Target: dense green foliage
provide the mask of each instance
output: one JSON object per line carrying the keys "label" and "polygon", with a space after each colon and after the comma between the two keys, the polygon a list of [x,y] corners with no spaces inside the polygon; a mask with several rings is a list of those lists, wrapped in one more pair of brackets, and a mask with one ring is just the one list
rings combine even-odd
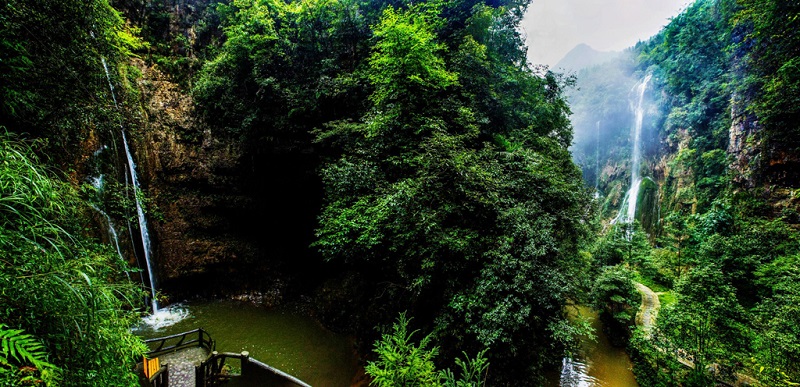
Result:
{"label": "dense green foliage", "polygon": [[[656,227],[646,227],[653,249],[640,232],[620,232],[621,227],[611,226],[592,251],[599,264],[612,265],[622,263],[636,270],[648,283],[667,286],[670,299],[659,314],[653,336],[636,331],[630,343],[641,385],[713,385],[714,379],[733,380],[736,371],[752,376],[767,385],[791,385],[799,380],[796,356],[800,320],[790,300],[796,300],[798,289],[787,281],[796,281],[796,271],[790,267],[800,249],[794,192],[798,180],[790,170],[798,158],[795,147],[797,71],[788,71],[797,59],[797,33],[790,27],[800,15],[796,6],[780,1],[698,0],[651,40],[636,46],[638,74],[648,72],[654,74],[654,106],[658,106],[664,119],[655,119],[661,149],[646,150],[642,171],[657,180],[661,200],[660,209],[640,204],[637,219],[660,217]],[[615,171],[625,160],[610,149],[599,189],[607,188],[605,204],[614,203],[628,177]],[[574,99],[582,118],[590,108],[596,112],[621,110],[620,103],[579,94]],[[580,84],[608,86],[620,76],[596,67],[578,75],[595,77]],[[580,140],[584,156],[592,151],[591,140]],[[695,364],[693,370],[678,363],[676,355]],[[600,305],[609,308],[615,304],[609,296]],[[629,87],[619,82],[616,90]],[[584,162],[584,170],[595,166]]]}
{"label": "dense green foliage", "polygon": [[[719,208],[706,214],[693,216],[686,220],[687,228],[679,266],[674,266],[676,252],[656,248],[650,256],[663,276],[673,280],[676,303],[665,307],[658,316],[657,342],[637,341],[634,346],[636,354],[646,354],[644,363],[654,368],[643,367],[639,369],[647,385],[668,385],[676,380],[691,380],[698,384],[711,383],[711,375],[701,371],[711,364],[721,365],[720,371],[729,378],[734,371],[749,374],[769,385],[784,385],[798,378],[796,364],[796,347],[798,340],[796,307],[788,303],[798,296],[798,288],[786,281],[797,281],[797,271],[790,267],[799,249],[797,232],[781,220],[767,220],[756,218],[750,214],[730,213],[730,208]],[[670,373],[655,365],[659,357],[662,367],[670,367],[665,358],[649,347],[654,345],[691,354],[698,371],[691,372],[674,364]],[[733,203],[743,207],[747,203],[733,198]]]}
{"label": "dense green foliage", "polygon": [[475,358],[456,359],[456,365],[460,373],[458,378],[451,370],[437,370],[433,361],[438,353],[438,347],[429,347],[433,338],[430,334],[421,339],[418,345],[413,342],[413,337],[418,331],[408,332],[410,322],[403,312],[393,325],[391,334],[385,334],[375,345],[375,351],[379,357],[378,361],[370,362],[365,369],[367,374],[372,377],[372,384],[383,387],[404,386],[477,387],[484,385],[489,364],[485,356],[485,351],[480,352]]}
{"label": "dense green foliage", "polygon": [[[3,291],[0,297],[0,320],[9,326],[23,329],[9,331],[9,340],[27,340],[9,351],[4,337],[4,359],[16,362],[2,362],[2,377],[21,380],[31,376],[29,371],[7,370],[10,365],[31,365],[41,372],[41,378],[55,385],[59,379],[66,385],[137,385],[137,379],[131,370],[144,348],[140,340],[132,335],[130,327],[137,315],[131,308],[139,306],[141,294],[133,284],[123,281],[110,281],[121,277],[120,260],[110,249],[82,236],[87,220],[87,206],[81,201],[73,188],[47,175],[32,155],[30,148],[3,134],[0,140],[0,250],[0,287]],[[30,342],[34,338],[41,341],[43,348]]]}
{"label": "dense green foliage", "polygon": [[626,335],[633,323],[641,299],[634,285],[634,275],[632,271],[622,266],[605,266],[596,279],[592,289],[593,307],[601,312],[601,316],[609,328],[613,330],[616,335]]}
{"label": "dense green foliage", "polygon": [[219,26],[220,18],[215,9],[217,4],[226,1],[208,0],[195,0],[190,3],[176,5],[174,1],[166,0],[110,0],[111,5],[122,13],[128,23],[136,27],[137,36],[145,42],[144,46],[138,48],[136,52],[182,85],[187,86],[193,81],[193,77],[218,46],[220,35]]}
{"label": "dense green foliage", "polygon": [[127,85],[125,78],[130,71],[119,62],[130,54],[130,50],[140,47],[139,43],[124,26],[122,17],[106,0],[80,1],[28,1],[17,0],[4,3],[0,11],[0,111],[0,124],[10,131],[44,139],[41,150],[63,165],[72,161],[67,158],[78,153],[80,142],[86,138],[91,127],[116,127],[116,119],[106,107],[113,105],[104,71],[103,57],[115,77],[117,67],[124,71],[121,85]]}
{"label": "dense green foliage", "polygon": [[[518,25],[528,1],[407,0],[243,0],[194,2],[191,15],[181,15],[170,1],[118,0],[110,5],[108,1],[11,1],[0,8],[0,127],[39,141],[35,150],[78,180],[91,173],[89,163],[71,164],[104,144],[115,150],[119,132],[145,125],[130,58],[138,54],[191,89],[207,133],[185,136],[196,140],[205,136],[242,150],[239,161],[264,202],[282,187],[257,173],[282,169],[317,178],[303,194],[322,207],[298,210],[318,222],[303,224],[326,268],[358,282],[339,312],[362,341],[378,340],[367,370],[376,385],[532,385],[540,382],[545,366],[554,363],[581,328],[568,322],[564,305],[591,300],[617,332],[632,333],[630,346],[641,385],[707,385],[743,371],[767,385],[792,385],[800,381],[800,242],[797,191],[800,142],[799,8],[796,2],[773,0],[697,0],[660,33],[613,62],[578,73],[579,89],[570,94],[577,137],[574,143],[563,91],[573,80],[528,65]],[[11,385],[42,380],[51,385],[132,385],[131,362],[145,348],[128,330],[142,295],[121,274],[118,257],[86,236],[86,205],[74,188],[49,175],[28,147],[5,133],[0,138],[0,383]],[[632,87],[647,74],[654,75],[646,94],[642,176],[636,224],[611,226],[589,247],[598,218],[610,219],[622,204],[629,178]],[[628,332],[638,301],[633,282],[637,279],[666,288],[664,307],[652,333]],[[131,218],[131,197],[121,183],[110,182],[100,191],[97,206],[116,219]],[[587,183],[598,190],[599,217],[568,151],[570,145]],[[421,331],[433,332],[416,343],[405,315],[393,323],[399,311],[408,311]],[[98,148],[106,174],[125,156]],[[696,367],[683,367],[672,354],[685,354]],[[463,353],[479,354],[474,360],[459,360]]]}
{"label": "dense green foliage", "polygon": [[314,147],[331,155],[320,169],[326,194],[315,245],[326,259],[361,272],[368,291],[357,306],[364,328],[388,324],[400,310],[407,310],[425,327],[434,331],[446,364],[464,350],[476,352],[486,346],[498,372],[493,374],[496,383],[536,379],[546,363],[559,357],[561,345],[553,337],[566,322],[562,308],[568,297],[580,297],[584,263],[578,253],[579,242],[588,235],[590,205],[579,175],[566,149],[571,140],[566,104],[559,93],[564,82],[550,72],[538,77],[524,62],[524,46],[516,27],[525,4],[507,3],[489,5],[473,1],[395,3],[344,1],[303,1],[292,3],[240,0],[221,7],[226,40],[218,57],[206,66],[194,91],[212,121],[234,137],[247,139],[264,154]]}
{"label": "dense green foliage", "polygon": [[[770,1],[744,0],[740,2],[741,7],[736,17],[740,18],[737,24],[749,32],[743,36],[734,36],[743,40],[739,43],[745,48],[749,92],[754,94],[749,110],[756,115],[768,131],[768,145],[776,147],[782,151],[796,153],[800,148],[800,78],[798,71],[800,64],[800,17],[800,4],[789,1]],[[798,176],[789,171],[782,171],[794,179]]]}
{"label": "dense green foliage", "polygon": [[[3,4],[0,14],[0,126],[0,213],[0,319],[3,323],[3,350],[0,363],[3,385],[35,384],[42,380],[48,385],[136,385],[139,381],[132,371],[136,360],[146,348],[129,330],[139,314],[135,310],[141,306],[142,294],[122,273],[128,269],[113,250],[86,236],[93,235],[90,208],[75,186],[63,182],[49,171],[53,165],[68,173],[85,173],[73,162],[79,159],[91,133],[109,141],[116,138],[122,119],[114,105],[126,94],[134,95],[130,86],[131,68],[124,63],[141,44],[126,27],[120,14],[104,0],[86,2],[68,1],[11,1]],[[110,94],[106,71],[117,87],[117,101]],[[37,138],[33,147],[17,138]]]}

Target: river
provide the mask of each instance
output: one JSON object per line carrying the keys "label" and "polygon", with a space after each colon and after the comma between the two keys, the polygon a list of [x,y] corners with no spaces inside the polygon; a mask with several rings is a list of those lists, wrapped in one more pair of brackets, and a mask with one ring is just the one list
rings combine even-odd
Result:
{"label": "river", "polygon": [[331,332],[325,329],[312,318],[276,309],[266,309],[249,303],[232,301],[210,301],[206,302],[196,302],[182,306],[188,310],[188,316],[173,325],[155,330],[145,324],[135,332],[146,338],[165,336],[198,328],[202,328],[209,332],[216,343],[216,349],[221,352],[234,352],[249,351],[250,356],[295,376],[313,386],[349,386],[357,371],[357,361],[351,339]]}
{"label": "river", "polygon": [[578,354],[572,358],[566,357],[562,360],[562,367],[560,373],[554,373],[548,377],[546,387],[639,387],[631,370],[632,364],[624,348],[614,347],[603,331],[601,322],[597,313],[588,307],[579,306],[574,309],[573,317],[578,314],[589,318],[592,326],[595,330],[596,342],[585,337],[581,339],[581,347]]}

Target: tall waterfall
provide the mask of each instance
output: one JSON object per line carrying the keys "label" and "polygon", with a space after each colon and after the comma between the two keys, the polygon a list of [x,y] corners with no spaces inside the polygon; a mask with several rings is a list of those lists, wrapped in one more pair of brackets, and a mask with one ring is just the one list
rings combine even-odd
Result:
{"label": "tall waterfall", "polygon": [[618,215],[613,222],[621,221],[625,223],[633,223],[635,219],[637,202],[642,179],[640,175],[641,147],[641,137],[644,115],[644,97],[647,86],[651,79],[652,74],[648,74],[639,84],[634,87],[636,100],[632,104],[632,108],[634,112],[634,124],[632,130],[633,145],[631,163],[631,181],[630,186]]}
{"label": "tall waterfall", "polygon": [[143,207],[141,202],[139,184],[135,169],[136,167],[132,157],[124,130],[121,130],[126,156],[132,183],[134,187],[134,194],[142,242],[147,269],[150,282],[151,298],[151,305],[154,313],[158,312],[158,305],[156,297],[156,284],[154,274],[152,268],[150,256],[151,248],[150,239]]}
{"label": "tall waterfall", "polygon": [[[122,135],[130,177],[134,188],[134,194],[142,243],[148,275],[150,283],[151,299],[151,305],[154,315],[158,310],[158,303],[156,297],[156,284],[151,262],[151,244],[144,211],[141,200],[140,194],[140,190],[135,168],[136,168],[128,143],[124,128],[121,125],[120,130]],[[115,107],[119,108],[106,60],[101,57],[101,60],[109,86],[111,94]]]}
{"label": "tall waterfall", "polygon": [[595,161],[595,199],[599,198],[599,193],[600,171],[599,167],[600,139],[600,124],[602,122],[598,120],[596,123],[596,138]]}

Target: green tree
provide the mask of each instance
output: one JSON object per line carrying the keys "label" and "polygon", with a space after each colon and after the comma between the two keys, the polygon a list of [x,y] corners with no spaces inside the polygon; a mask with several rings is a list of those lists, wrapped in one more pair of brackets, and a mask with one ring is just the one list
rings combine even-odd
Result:
{"label": "green tree", "polygon": [[[385,10],[375,28],[376,43],[366,71],[373,90],[370,110],[358,120],[333,122],[318,134],[320,142],[340,144],[343,154],[324,166],[322,173],[327,196],[315,244],[327,259],[342,261],[371,274],[384,301],[371,310],[385,319],[406,308],[432,327],[442,342],[441,353],[446,360],[457,357],[456,350],[476,351],[487,346],[502,370],[492,376],[497,384],[534,380],[547,362],[560,355],[553,331],[566,319],[561,308],[570,294],[580,294],[584,258],[577,253],[579,244],[589,230],[589,201],[576,167],[571,163],[566,147],[571,138],[559,81],[551,74],[541,78],[487,44],[492,37],[486,29],[509,29],[502,16],[510,10],[475,7],[467,27],[446,50],[440,42],[451,37],[435,34],[437,26],[444,26],[437,3]],[[518,35],[509,31],[507,44],[518,48]],[[441,13],[446,13],[451,4],[443,2]],[[491,71],[500,65],[504,72]]]}
{"label": "green tree", "polygon": [[[77,1],[35,1],[13,0],[4,3],[0,10],[0,125],[12,132],[26,134],[35,138],[46,138],[42,151],[61,162],[72,161],[65,159],[76,153],[80,142],[86,138],[87,127],[94,125],[116,128],[116,113],[107,107],[113,107],[102,60],[106,61],[111,77],[118,77],[117,68],[124,68],[123,63],[141,44],[126,26],[120,14],[105,0]],[[116,91],[120,99],[126,89],[120,88]],[[128,82],[116,82],[127,86]]]}
{"label": "green tree", "polygon": [[674,260],[671,264],[675,272],[675,278],[679,278],[684,269],[683,266],[687,264],[686,251],[691,233],[691,225],[686,218],[677,212],[672,212],[665,218],[664,233],[659,241],[669,250],[674,253]]}
{"label": "green tree", "polygon": [[676,283],[677,303],[670,307],[664,308],[659,317],[659,327],[675,345],[693,356],[695,365],[693,378],[700,380],[707,378],[705,370],[710,363],[729,364],[736,359],[737,354],[747,351],[749,346],[748,338],[749,334],[745,318],[745,310],[738,304],[735,289],[716,265],[703,265],[692,269]]}
{"label": "green tree", "polygon": [[800,329],[800,256],[795,255],[776,258],[773,262],[759,268],[756,273],[758,283],[768,288],[769,292],[764,299],[756,308],[754,315],[756,322],[755,326],[758,331],[756,338],[756,344],[764,364],[768,365],[775,370],[783,370],[788,379],[796,381],[800,379]]}
{"label": "green tree", "polygon": [[593,247],[594,255],[599,263],[604,266],[613,266],[624,262],[632,265],[641,266],[645,260],[650,250],[649,242],[646,235],[642,230],[638,222],[630,224],[614,224],[609,229],[597,242]]}
{"label": "green tree", "polygon": [[372,377],[372,384],[383,387],[400,386],[441,386],[441,374],[435,368],[434,359],[439,351],[437,347],[428,348],[433,340],[430,334],[420,340],[419,344],[415,344],[412,338],[417,331],[408,331],[408,319],[402,313],[393,326],[393,333],[385,334],[381,340],[375,343],[375,352],[379,355],[379,360],[368,364],[365,369],[368,375]]}
{"label": "green tree", "polygon": [[634,285],[634,272],[621,265],[602,267],[592,289],[592,306],[601,312],[601,317],[607,323],[613,334],[627,338],[630,334],[636,313],[641,302],[641,298]]}

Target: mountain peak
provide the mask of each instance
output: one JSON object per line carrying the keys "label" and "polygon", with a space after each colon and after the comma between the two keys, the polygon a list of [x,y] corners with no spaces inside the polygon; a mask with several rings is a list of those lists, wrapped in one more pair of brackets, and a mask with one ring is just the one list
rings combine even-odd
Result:
{"label": "mountain peak", "polygon": [[612,51],[606,52],[596,50],[584,43],[580,43],[568,52],[553,68],[569,71],[576,71],[604,63],[612,60],[619,56],[619,52]]}

